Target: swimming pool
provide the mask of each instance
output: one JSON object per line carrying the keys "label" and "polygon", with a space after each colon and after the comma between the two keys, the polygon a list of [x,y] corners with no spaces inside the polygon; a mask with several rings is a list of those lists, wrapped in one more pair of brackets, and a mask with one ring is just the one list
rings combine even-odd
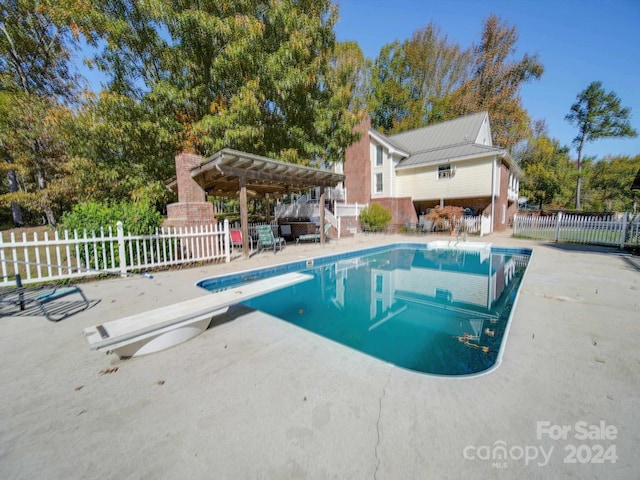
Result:
{"label": "swimming pool", "polygon": [[449,248],[443,241],[426,244],[396,244],[286,264],[274,267],[200,281],[197,286],[214,291],[249,281],[296,271],[307,273],[309,280],[243,302],[247,306],[264,312],[347,346],[403,368],[429,374],[453,376],[475,375],[495,368],[500,361],[518,289],[532,250],[496,248],[486,244],[465,244],[465,248]]}

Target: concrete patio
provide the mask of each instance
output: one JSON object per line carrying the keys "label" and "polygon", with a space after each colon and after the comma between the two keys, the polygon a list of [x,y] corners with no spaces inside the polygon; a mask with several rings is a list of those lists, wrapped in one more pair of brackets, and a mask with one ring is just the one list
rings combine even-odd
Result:
{"label": "concrete patio", "polygon": [[522,285],[501,367],[487,375],[461,379],[434,377],[400,369],[337,344],[268,315],[243,308],[232,309],[231,319],[172,349],[127,361],[90,350],[82,334],[84,327],[207,294],[193,285],[201,278],[385,243],[434,240],[439,237],[363,235],[320,244],[289,245],[280,253],[263,252],[246,260],[157,273],[152,277],[113,278],[81,285],[88,298],[100,301],[90,309],[54,324],[41,317],[15,316],[2,318],[0,382],[0,478],[21,478],[313,479],[534,478],[628,479],[640,476],[640,307],[640,259],[613,249],[533,242],[496,234],[482,239],[499,245],[534,248],[533,257]]}

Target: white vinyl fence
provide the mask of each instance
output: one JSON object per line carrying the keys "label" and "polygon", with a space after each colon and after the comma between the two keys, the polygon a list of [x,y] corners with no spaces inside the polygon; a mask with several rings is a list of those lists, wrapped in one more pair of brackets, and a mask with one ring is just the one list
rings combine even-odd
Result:
{"label": "white vinyl fence", "polygon": [[1,271],[0,286],[15,285],[15,275],[19,274],[23,283],[31,283],[103,274],[107,273],[125,275],[129,272],[144,272],[150,269],[197,262],[230,261],[229,225],[226,219],[223,224],[188,228],[158,228],[154,234],[144,235],[124,234],[122,223],[118,221],[115,233],[110,228],[94,232],[54,232],[52,239],[46,231],[41,239],[34,233],[30,239],[25,232],[20,239],[12,232],[7,240],[4,234],[0,234],[0,265]]}
{"label": "white vinyl fence", "polygon": [[512,235],[543,240],[561,241],[585,244],[614,245],[623,248],[627,246],[640,246],[640,218],[627,213],[617,216],[613,215],[605,217],[576,215],[559,212],[557,215],[535,217],[531,216],[515,215]]}

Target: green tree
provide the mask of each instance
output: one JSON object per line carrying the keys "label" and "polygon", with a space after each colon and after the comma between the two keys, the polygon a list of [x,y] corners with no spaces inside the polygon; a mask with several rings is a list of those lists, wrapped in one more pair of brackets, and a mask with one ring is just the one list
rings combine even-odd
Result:
{"label": "green tree", "polygon": [[471,52],[450,41],[433,22],[426,27],[416,30],[410,39],[401,43],[397,41],[383,46],[379,55],[371,66],[371,81],[369,103],[374,126],[386,132],[393,132],[416,128],[443,120],[447,115],[448,100],[452,92],[467,81],[471,62]]}
{"label": "green tree", "polygon": [[329,70],[335,44],[334,26],[338,9],[329,0],[313,1],[295,1],[275,0],[266,4],[261,0],[204,2],[185,0],[181,2],[114,0],[100,5],[94,45],[104,41],[106,47],[95,60],[96,65],[111,76],[111,88],[122,94],[144,100],[149,107],[173,116],[181,125],[181,148],[210,154],[223,147],[230,147],[294,162],[315,163],[341,160],[341,150],[353,141],[352,129],[358,121],[344,109],[344,102],[333,98],[338,90]]}
{"label": "green tree", "polygon": [[536,122],[532,136],[514,153],[514,157],[518,162],[524,173],[524,177],[520,186],[521,195],[527,197],[542,210],[544,204],[563,204],[562,191],[571,182],[570,175],[572,167],[569,157],[569,149],[565,146],[561,146],[557,140],[549,137],[544,122]]}
{"label": "green tree", "polygon": [[44,213],[48,222],[55,225],[55,196],[47,183],[59,176],[63,170],[64,149],[61,143],[63,136],[58,127],[58,120],[69,113],[64,105],[77,100],[80,80],[70,67],[71,52],[75,47],[81,29],[75,18],[86,18],[87,3],[80,0],[40,1],[33,0],[10,0],[0,3],[0,81],[2,120],[0,124],[0,153],[3,171],[7,174],[9,195],[4,197],[2,201],[10,201],[14,223],[20,226],[23,222],[20,200],[28,203],[30,208],[39,210]]}
{"label": "green tree", "polygon": [[631,112],[629,108],[621,106],[621,99],[612,91],[608,93],[602,88],[602,83],[597,81],[589,84],[587,88],[578,94],[575,102],[570,109],[570,113],[566,115],[565,119],[578,128],[578,135],[574,138],[573,143],[577,151],[577,168],[578,174],[577,179],[575,201],[576,209],[581,209],[582,163],[582,156],[584,144],[602,138],[620,138],[637,136],[636,130],[632,128],[629,120]]}
{"label": "green tree", "polygon": [[169,193],[162,182],[174,174],[174,155],[180,146],[180,124],[171,115],[159,115],[157,111],[147,106],[144,100],[136,100],[114,92],[103,92],[97,97],[88,97],[78,110],[71,128],[68,151],[70,158],[69,168],[75,173],[65,183],[66,195],[78,202],[93,200],[98,202],[117,201],[132,201],[155,205],[161,208],[169,199]]}
{"label": "green tree", "polygon": [[602,210],[612,212],[630,211],[633,206],[634,197],[631,186],[636,175],[640,168],[640,154],[632,158],[625,156],[609,157],[596,162],[593,166],[590,176],[589,188],[590,192],[589,208],[593,210]]}
{"label": "green tree", "polygon": [[536,55],[525,54],[518,60],[512,60],[519,36],[515,26],[510,26],[492,13],[483,23],[483,29],[481,41],[473,46],[474,64],[471,79],[454,93],[449,112],[450,117],[487,110],[490,116],[494,144],[506,148],[511,148],[530,134],[530,120],[526,111],[523,107],[519,95],[520,85],[543,76],[544,67]]}

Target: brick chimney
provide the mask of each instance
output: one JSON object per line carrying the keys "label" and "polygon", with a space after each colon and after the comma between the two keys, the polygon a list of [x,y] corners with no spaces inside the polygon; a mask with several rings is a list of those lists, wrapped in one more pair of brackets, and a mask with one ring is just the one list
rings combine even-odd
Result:
{"label": "brick chimney", "polygon": [[206,193],[202,188],[191,176],[191,169],[199,165],[202,161],[202,156],[190,153],[181,153],[175,157],[176,172],[178,193],[178,202],[167,205],[167,218],[163,225],[177,228],[184,227],[211,225],[216,223],[212,204],[206,200]]}

